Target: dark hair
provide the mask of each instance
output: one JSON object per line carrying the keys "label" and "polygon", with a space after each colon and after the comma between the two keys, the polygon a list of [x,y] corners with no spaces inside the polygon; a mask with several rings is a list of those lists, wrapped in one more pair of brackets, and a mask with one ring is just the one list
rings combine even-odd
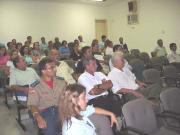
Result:
{"label": "dark hair", "polygon": [[13,58],[13,62],[12,60],[14,66],[17,68],[17,64],[19,63],[19,58],[22,57],[18,55],[14,60]]}
{"label": "dark hair", "polygon": [[123,47],[121,45],[117,44],[118,45],[114,45],[113,48],[113,52],[114,52],[120,48],[123,49]]}
{"label": "dark hair", "polygon": [[39,70],[38,68],[40,75],[42,75],[42,70],[44,70],[46,66],[47,62],[48,63],[54,62],[52,58],[48,57],[43,58],[39,63],[38,66]]}
{"label": "dark hair", "polygon": [[30,50],[28,46],[25,45],[21,47],[20,52],[21,55],[24,56],[24,50],[27,46],[28,50],[28,54],[30,54]]}
{"label": "dark hair", "polygon": [[104,35],[102,35],[101,38],[102,39],[106,38],[106,36]]}
{"label": "dark hair", "polygon": [[172,49],[175,45],[176,47],[176,43],[171,43],[169,46],[172,51]]}
{"label": "dark hair", "polygon": [[7,54],[7,51],[5,45],[0,43],[0,49],[5,48],[5,51],[4,56],[8,55]]}
{"label": "dark hair", "polygon": [[65,42],[66,43],[68,42],[65,40],[62,41],[62,45],[63,47]]}
{"label": "dark hair", "polygon": [[62,124],[64,121],[68,121],[67,122],[69,126],[67,127],[70,128],[71,124],[72,124],[71,119],[72,116],[80,120],[82,119],[82,117],[80,113],[79,113],[81,110],[80,106],[75,102],[78,98],[81,93],[85,92],[85,90],[86,90],[84,86],[77,84],[71,84],[67,86],[66,89],[64,89],[60,97],[59,105],[60,111],[59,109],[60,115],[60,119]]}
{"label": "dark hair", "polygon": [[86,46],[82,48],[81,51],[81,56],[83,57],[87,50],[91,48],[90,46]]}

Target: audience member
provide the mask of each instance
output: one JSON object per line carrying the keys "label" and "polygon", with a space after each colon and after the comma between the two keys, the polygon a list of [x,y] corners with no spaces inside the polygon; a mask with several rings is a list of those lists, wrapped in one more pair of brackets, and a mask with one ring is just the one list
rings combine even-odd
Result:
{"label": "audience member", "polygon": [[96,39],[94,39],[91,44],[92,52],[93,55],[98,54],[98,55],[102,53],[99,51],[99,49],[98,40]]}
{"label": "audience member", "polygon": [[[84,59],[89,59],[93,57],[91,47],[87,46],[86,46],[82,48],[81,51],[82,56],[81,59],[77,64],[76,73],[79,74],[83,73],[85,68],[84,68],[82,60],[82,59],[86,58]],[[101,66],[99,61],[96,59],[97,67],[97,71],[102,71],[102,66]]]}
{"label": "audience member", "polygon": [[62,43],[62,45],[59,49],[60,57],[63,61],[63,59],[68,59],[70,56],[70,49],[68,47],[67,41],[63,40]]}
{"label": "audience member", "polygon": [[105,35],[102,35],[101,38],[101,42],[99,44],[99,48],[100,52],[104,52],[105,46],[105,42],[107,38]]}
{"label": "audience member", "polygon": [[34,48],[33,47],[32,37],[30,36],[28,36],[27,39],[27,44],[28,44],[30,48]]}
{"label": "audience member", "polygon": [[33,61],[36,63],[38,63],[41,57],[40,47],[39,46],[39,42],[34,42],[33,45],[33,47],[31,52]]}
{"label": "audience member", "polygon": [[106,40],[105,45],[105,55],[112,55],[113,53],[113,45],[112,41],[108,40]]}
{"label": "audience member", "polygon": [[[26,63],[23,57],[19,56],[18,55],[15,59],[14,57],[13,63],[15,68],[10,74],[10,84],[9,84],[12,90],[16,91],[18,96],[18,99],[22,101],[26,101],[27,100],[27,96],[29,89],[29,87],[28,86],[35,82],[37,80],[39,80],[39,76],[37,74],[34,70],[35,69],[33,69],[29,67],[27,67]],[[27,87],[24,87],[25,86]]]}
{"label": "audience member", "polygon": [[[78,79],[78,83],[82,85],[86,88],[86,93],[89,105],[94,105],[92,106],[98,107],[111,111],[116,114],[119,115],[120,115],[121,111],[121,105],[119,104],[117,108],[115,108],[114,110],[113,105],[115,105],[111,99],[112,97],[111,98],[108,94],[108,90],[112,88],[112,83],[103,73],[99,72],[97,72],[97,66],[96,61],[94,58],[90,58],[88,59],[83,59],[83,64],[85,68],[85,69],[84,73],[80,75]],[[117,110],[119,111],[116,111]]]}
{"label": "audience member", "polygon": [[58,51],[59,49],[61,45],[61,44],[58,37],[55,37],[55,41],[53,45],[53,48],[56,48]]}
{"label": "audience member", "polygon": [[111,126],[113,126],[113,123],[117,125],[115,126],[118,126],[117,120],[115,116],[112,112],[107,111],[103,109],[87,105],[86,93],[86,89],[82,86],[77,84],[73,84],[66,87],[68,88],[62,92],[64,93],[61,95],[60,102],[60,107],[59,109],[60,113],[60,117],[63,125],[62,130],[62,134],[65,135],[85,135],[83,134],[90,135],[94,135],[96,134],[94,125],[93,124],[89,119],[88,116],[92,115],[94,113],[98,114],[105,115],[109,116],[111,121]]}
{"label": "audience member", "polygon": [[78,61],[81,57],[80,55],[79,44],[75,43],[74,42],[74,46],[72,51],[70,55],[70,58],[74,60],[74,61]]}
{"label": "audience member", "polygon": [[20,51],[22,47],[22,43],[20,42],[19,41],[16,45],[16,49],[18,50],[18,55],[22,55],[20,53]]}
{"label": "audience member", "polygon": [[158,39],[157,42],[158,46],[155,48],[154,52],[156,57],[166,56],[167,54],[166,49],[163,45],[163,43],[162,39]]}
{"label": "audience member", "polygon": [[21,56],[24,57],[25,62],[29,65],[33,63],[34,63],[33,58],[32,60],[31,52],[28,46],[22,46],[22,47],[20,51]]}
{"label": "audience member", "polygon": [[139,89],[146,87],[146,84],[143,83],[137,80],[135,76],[129,69],[125,67],[125,64],[124,59],[122,53],[117,52],[115,53],[114,53],[112,57],[112,61],[113,67],[111,71],[109,72],[108,77],[112,82],[113,84],[112,91],[117,94],[126,93],[128,93],[128,98],[130,101],[133,98],[130,94],[134,95],[136,97],[145,97],[140,93],[143,93],[147,98],[148,96],[148,91],[147,91],[143,89]]}
{"label": "audience member", "polygon": [[44,51],[47,50],[48,50],[48,44],[46,42],[45,37],[41,37],[41,41],[40,48],[41,55],[44,55]]}
{"label": "audience member", "polygon": [[33,87],[30,91],[28,95],[28,105],[30,108],[32,112],[34,119],[36,120],[42,134],[45,135],[60,135],[61,133],[61,128],[59,119],[58,114],[58,107],[60,95],[62,95],[62,91],[66,88],[66,82],[60,78],[56,78],[56,66],[53,60],[47,57],[45,58],[44,58],[39,62],[40,80],[35,82]]}
{"label": "audience member", "polygon": [[127,44],[123,42],[123,37],[120,37],[119,40],[120,45],[123,47],[124,53],[128,53],[129,52]]}
{"label": "audience member", "polygon": [[80,49],[88,45],[83,41],[83,37],[80,35],[78,36],[79,44]]}

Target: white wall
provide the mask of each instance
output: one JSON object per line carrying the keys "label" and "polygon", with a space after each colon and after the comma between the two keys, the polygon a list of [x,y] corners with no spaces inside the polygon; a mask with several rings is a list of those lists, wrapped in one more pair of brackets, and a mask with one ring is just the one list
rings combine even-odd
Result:
{"label": "white wall", "polygon": [[81,4],[63,3],[58,2],[26,1],[4,0],[6,1],[0,1],[0,42],[6,43],[13,38],[15,38],[19,41],[25,42],[27,36],[30,35],[33,37],[33,41],[41,40],[40,39],[41,36],[45,36],[49,40],[54,40],[54,37],[59,36],[60,40],[65,39],[69,41],[73,41],[79,34],[83,35],[85,41],[90,43],[95,36],[95,19],[105,19],[104,12],[104,8],[99,6]]}
{"label": "white wall", "polygon": [[109,17],[108,21],[109,27],[109,36],[114,42],[118,42],[118,37],[123,36],[125,41],[129,44],[129,48],[138,48],[142,51],[150,52],[155,48],[157,39],[162,38],[164,42],[164,45],[169,52],[169,43],[174,42],[180,45],[180,26],[179,28],[180,22],[180,0],[138,0],[139,23],[140,24],[134,25],[127,25],[128,4],[128,0],[124,0],[109,7],[108,7],[107,11]]}

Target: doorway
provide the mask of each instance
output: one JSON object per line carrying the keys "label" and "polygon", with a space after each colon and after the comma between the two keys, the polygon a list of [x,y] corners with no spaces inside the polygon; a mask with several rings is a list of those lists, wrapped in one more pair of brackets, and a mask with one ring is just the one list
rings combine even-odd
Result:
{"label": "doorway", "polygon": [[97,38],[100,43],[101,41],[101,37],[102,35],[106,35],[107,37],[107,21],[105,20],[95,20],[95,32],[96,40]]}

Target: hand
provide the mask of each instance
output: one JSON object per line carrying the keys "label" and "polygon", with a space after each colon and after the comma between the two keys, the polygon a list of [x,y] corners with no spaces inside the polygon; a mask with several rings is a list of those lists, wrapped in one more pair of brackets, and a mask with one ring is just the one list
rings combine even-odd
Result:
{"label": "hand", "polygon": [[117,129],[119,128],[119,125],[115,115],[112,113],[110,116],[111,122],[111,126],[112,128],[113,124],[115,124]]}
{"label": "hand", "polygon": [[102,81],[101,88],[104,89],[108,89],[112,87],[112,82],[109,80],[107,80],[103,79]]}
{"label": "hand", "polygon": [[29,87],[28,92],[28,93],[32,94],[36,92],[32,87]]}
{"label": "hand", "polygon": [[147,87],[147,84],[141,82],[138,84],[140,88],[144,88]]}
{"label": "hand", "polygon": [[47,126],[46,122],[42,117],[41,115],[37,114],[36,117],[37,122],[38,126],[38,127],[42,129],[47,128]]}
{"label": "hand", "polygon": [[145,96],[140,93],[133,90],[132,93],[132,94],[138,98],[145,98],[143,97]]}

